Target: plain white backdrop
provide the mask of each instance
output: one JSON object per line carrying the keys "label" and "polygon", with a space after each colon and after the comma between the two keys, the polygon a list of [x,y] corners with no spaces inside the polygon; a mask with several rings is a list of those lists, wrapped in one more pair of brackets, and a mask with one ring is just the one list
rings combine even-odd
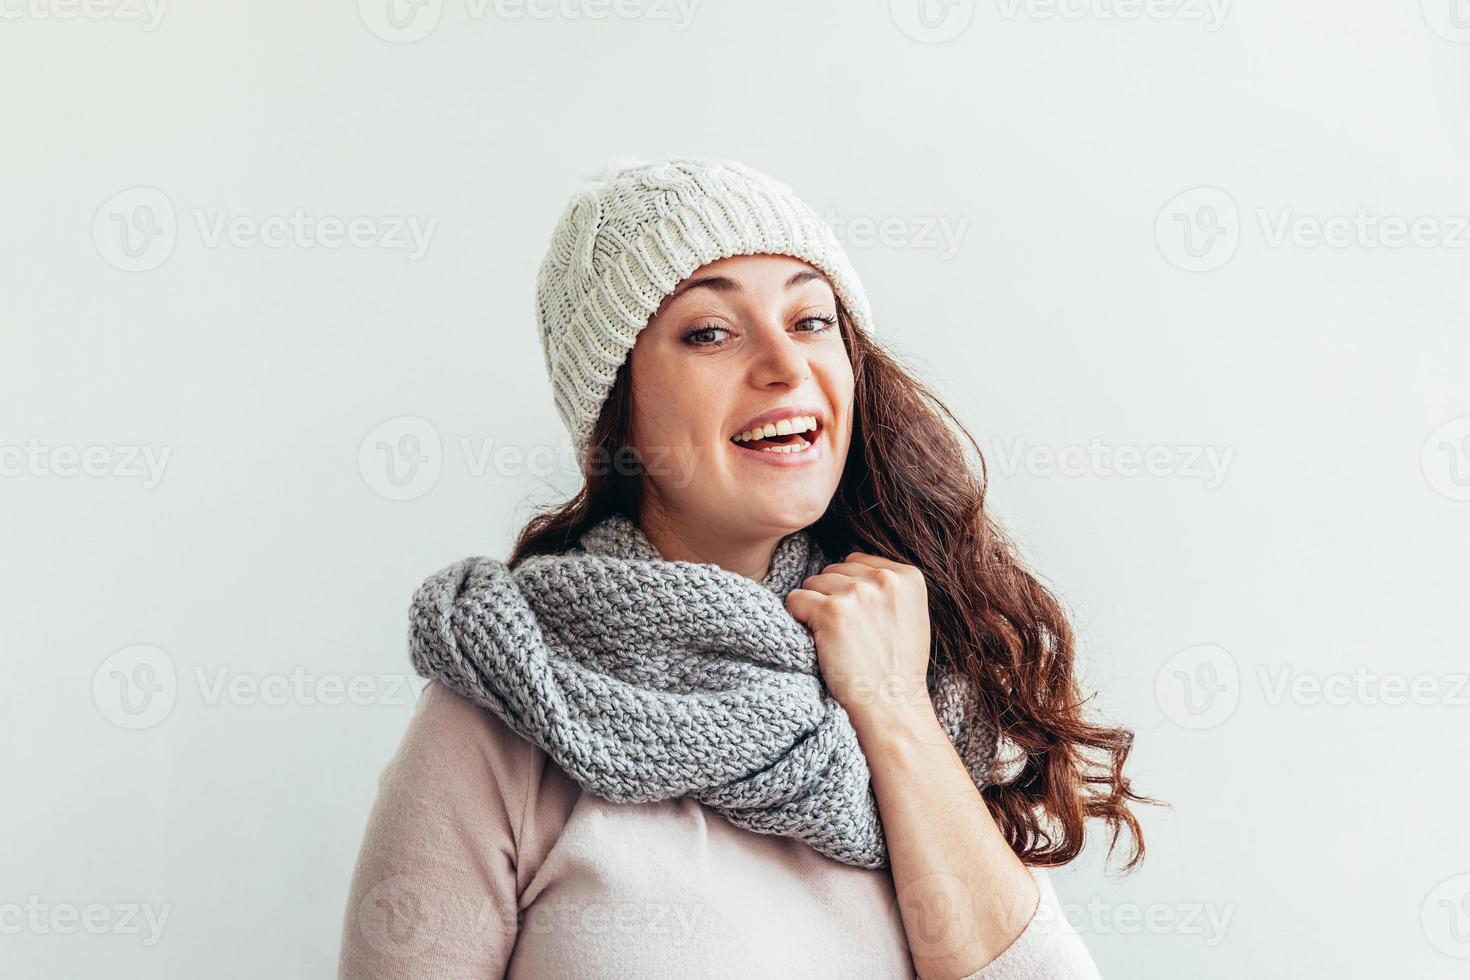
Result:
{"label": "plain white backdrop", "polygon": [[0,975],[11,977],[331,977],[350,873],[380,771],[397,745],[418,688],[406,658],[406,603],[422,577],[467,554],[503,555],[534,504],[559,500],[576,485],[536,342],[532,280],[556,216],[579,181],[616,155],[738,158],[785,181],[834,223],[869,291],[881,339],[940,391],[988,452],[992,506],[1076,617],[1083,677],[1108,719],[1135,729],[1134,783],[1173,808],[1141,810],[1150,856],[1133,876],[1108,873],[1101,838],[1054,880],[1106,977],[1462,977],[1470,967],[1470,695],[1465,601],[1470,540],[1470,7],[1462,0],[1256,3],[1200,0],[873,0],[800,4],[720,0],[384,0],[176,5],[138,0],[0,0],[0,327]]}

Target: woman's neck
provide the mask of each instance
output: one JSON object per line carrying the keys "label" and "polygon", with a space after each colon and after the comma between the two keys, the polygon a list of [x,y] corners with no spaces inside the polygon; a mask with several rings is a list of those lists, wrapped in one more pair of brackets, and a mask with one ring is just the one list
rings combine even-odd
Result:
{"label": "woman's neck", "polygon": [[640,523],[641,529],[664,559],[710,563],[760,582],[769,574],[772,555],[785,534],[743,537],[729,536],[727,528],[693,526],[667,519],[663,514],[646,513]]}

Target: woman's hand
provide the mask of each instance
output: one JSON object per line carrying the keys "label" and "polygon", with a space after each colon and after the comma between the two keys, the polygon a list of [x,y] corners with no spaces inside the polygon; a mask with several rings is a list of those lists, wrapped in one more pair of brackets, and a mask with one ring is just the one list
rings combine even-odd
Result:
{"label": "woman's hand", "polygon": [[918,567],[856,551],[805,580],[787,595],[786,608],[813,632],[822,677],[835,700],[843,706],[859,732],[870,723],[925,721],[935,714],[926,683],[931,641],[926,582]]}

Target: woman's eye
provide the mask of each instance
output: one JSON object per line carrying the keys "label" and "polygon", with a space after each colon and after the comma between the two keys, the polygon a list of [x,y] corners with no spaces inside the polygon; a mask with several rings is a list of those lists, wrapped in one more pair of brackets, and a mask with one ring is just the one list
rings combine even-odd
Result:
{"label": "woman's eye", "polygon": [[798,321],[798,326],[809,324],[816,324],[805,331],[815,333],[824,331],[835,325],[837,321],[835,316],[829,315],[813,315]]}
{"label": "woman's eye", "polygon": [[727,329],[717,325],[710,324],[695,328],[685,335],[684,340],[701,346],[717,345],[719,341],[711,335],[718,333],[728,333]]}

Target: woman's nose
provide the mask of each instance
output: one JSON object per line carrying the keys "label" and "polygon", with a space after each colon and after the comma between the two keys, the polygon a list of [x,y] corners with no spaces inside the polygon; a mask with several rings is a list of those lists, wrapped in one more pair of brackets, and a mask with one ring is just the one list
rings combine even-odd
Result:
{"label": "woman's nose", "polygon": [[757,331],[757,348],[752,367],[753,379],[759,387],[782,382],[793,388],[805,381],[810,374],[810,366],[805,352],[786,330],[780,320],[770,324],[762,325]]}

